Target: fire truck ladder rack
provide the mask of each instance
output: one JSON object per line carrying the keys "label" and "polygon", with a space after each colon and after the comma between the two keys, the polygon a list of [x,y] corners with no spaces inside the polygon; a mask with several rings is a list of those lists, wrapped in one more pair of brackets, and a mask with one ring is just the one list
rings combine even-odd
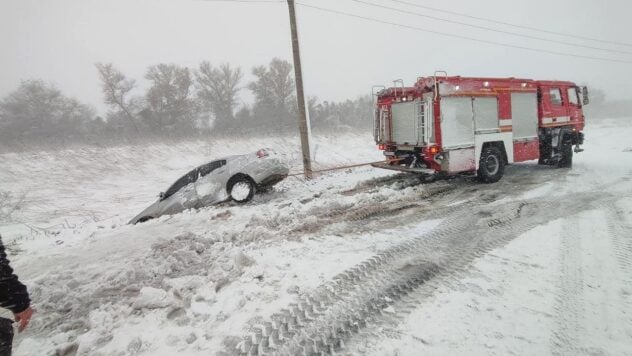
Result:
{"label": "fire truck ladder rack", "polygon": [[428,135],[426,121],[426,104],[422,101],[420,101],[419,105],[416,106],[417,110],[417,122],[418,126],[417,129],[421,134],[421,138],[423,145],[427,145],[429,140]]}
{"label": "fire truck ladder rack", "polygon": [[[382,110],[378,109],[375,113],[374,122],[374,137],[376,141],[379,139],[379,134],[382,129],[381,126],[381,111]],[[384,90],[386,89],[386,87],[382,85],[376,85],[372,87],[372,92],[373,106],[375,107],[377,103],[379,93]]]}

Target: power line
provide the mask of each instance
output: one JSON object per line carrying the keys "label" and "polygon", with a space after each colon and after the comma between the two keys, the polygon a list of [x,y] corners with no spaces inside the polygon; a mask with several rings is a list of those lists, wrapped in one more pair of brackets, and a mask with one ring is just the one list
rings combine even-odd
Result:
{"label": "power line", "polygon": [[471,24],[439,17],[409,11],[387,6],[377,4],[361,0],[350,0],[358,3],[402,13],[426,18],[449,23],[461,25],[484,30],[516,36],[526,38],[549,42],[570,46],[580,47],[590,49],[623,54],[632,54],[632,52],[585,45],[573,43],[541,37],[524,34],[502,30],[489,27]]}
{"label": "power line", "polygon": [[454,11],[446,10],[401,0],[389,0],[393,2],[404,4],[409,6],[416,7],[463,17],[497,24],[534,31],[572,38],[591,41],[599,42],[632,47],[631,43],[620,42],[578,35],[561,32],[551,31],[529,26],[511,23],[498,20],[470,15]]}
{"label": "power line", "polygon": [[211,2],[217,2],[236,3],[283,3],[286,1],[280,0],[202,0],[200,1]]}
{"label": "power line", "polygon": [[480,39],[472,37],[436,31],[414,26],[406,25],[398,23],[386,21],[371,17],[363,16],[341,11],[300,3],[296,3],[299,5],[308,8],[354,18],[362,19],[368,21],[419,31],[449,37],[462,39],[482,43],[505,47],[520,49],[530,51],[579,58],[620,63],[632,64],[632,61],[627,60],[613,59],[601,57],[597,57],[561,52],[535,48],[488,40]]}

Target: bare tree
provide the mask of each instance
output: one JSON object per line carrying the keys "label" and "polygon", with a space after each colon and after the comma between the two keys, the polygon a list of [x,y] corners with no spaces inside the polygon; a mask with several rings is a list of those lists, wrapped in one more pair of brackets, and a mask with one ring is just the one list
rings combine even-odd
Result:
{"label": "bare tree", "polygon": [[79,102],[75,99],[66,97],[54,85],[38,80],[23,81],[18,89],[11,93],[0,101],[0,136],[4,141],[22,142],[31,141],[44,142],[76,140],[82,137],[86,132],[86,126],[95,117],[94,109]]}
{"label": "bare tree", "polygon": [[173,64],[159,64],[148,68],[145,78],[153,83],[146,94],[147,103],[149,107],[151,120],[151,127],[164,133],[170,132],[172,133],[177,132],[182,133],[187,132],[191,132],[195,126],[195,104],[192,98],[192,90],[193,81],[189,69]]}
{"label": "bare tree", "polygon": [[254,109],[255,115],[259,120],[270,121],[276,118],[279,131],[287,130],[293,112],[295,112],[295,85],[292,74],[293,68],[290,62],[274,58],[268,66],[261,66],[253,68],[253,74],[257,79],[249,84],[249,88],[255,96],[255,104]]}
{"label": "bare tree", "polygon": [[102,89],[104,96],[105,103],[114,111],[111,116],[115,116],[122,117],[130,123],[138,134],[140,129],[135,121],[136,112],[139,108],[139,104],[137,99],[131,97],[131,92],[135,87],[135,80],[126,78],[124,74],[118,70],[110,63],[103,64],[98,62],[95,65],[99,73],[99,76],[102,83]]}
{"label": "bare tree", "polygon": [[215,127],[221,130],[231,127],[234,120],[234,113],[238,100],[238,94],[241,89],[239,85],[243,77],[240,67],[232,68],[228,63],[220,65],[220,68],[214,68],[209,62],[205,61],[200,64],[199,68],[195,73],[198,96],[204,108],[211,111],[215,118]]}

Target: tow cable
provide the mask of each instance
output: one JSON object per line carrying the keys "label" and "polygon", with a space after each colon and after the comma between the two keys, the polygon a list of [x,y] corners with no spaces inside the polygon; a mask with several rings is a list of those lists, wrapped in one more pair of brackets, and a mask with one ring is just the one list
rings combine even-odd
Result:
{"label": "tow cable", "polygon": [[[403,160],[402,158],[398,158],[400,159],[396,159],[381,161],[376,161],[349,165],[332,167],[326,169],[316,170],[312,170],[312,173],[320,173],[338,170],[353,168],[369,165],[384,163],[391,164],[389,163],[397,162]],[[304,171],[299,173],[292,173],[288,174],[288,177],[303,175]]]}

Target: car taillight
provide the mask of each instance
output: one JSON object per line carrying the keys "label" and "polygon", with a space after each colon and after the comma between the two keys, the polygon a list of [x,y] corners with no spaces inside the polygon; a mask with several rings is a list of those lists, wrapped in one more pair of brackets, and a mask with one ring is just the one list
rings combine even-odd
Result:
{"label": "car taillight", "polygon": [[379,150],[384,150],[386,149],[386,145],[382,144],[379,144],[378,147]]}
{"label": "car taillight", "polygon": [[260,149],[260,150],[256,152],[257,157],[259,158],[263,158],[268,156],[269,155],[267,151],[264,149]]}

